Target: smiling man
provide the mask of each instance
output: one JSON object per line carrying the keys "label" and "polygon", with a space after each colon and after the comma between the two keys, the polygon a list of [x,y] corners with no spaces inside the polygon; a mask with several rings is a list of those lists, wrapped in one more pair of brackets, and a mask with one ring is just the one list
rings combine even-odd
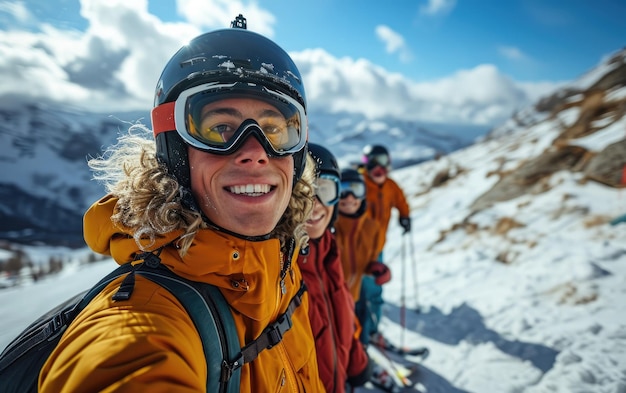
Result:
{"label": "smiling man", "polygon": [[[84,219],[85,242],[95,251],[112,256],[120,264],[157,260],[180,277],[217,286],[230,306],[240,345],[254,351],[247,351],[240,369],[240,391],[325,391],[319,377],[313,336],[308,317],[309,300],[295,258],[307,239],[304,224],[313,206],[314,165],[307,161],[307,120],[305,94],[300,73],[287,53],[267,38],[245,30],[245,20],[240,16],[232,28],[200,35],[178,51],[166,65],[157,84],[152,120],[155,141],[138,134],[148,130],[138,125],[103,157],[89,161],[99,180],[106,180],[108,195],[88,209]],[[170,292],[137,274],[129,299],[116,299],[121,278],[108,285],[71,324],[40,373],[39,387],[42,392],[79,391],[160,391],[192,392],[205,391],[209,374],[200,336],[187,312]]]}
{"label": "smiling man", "polygon": [[[191,189],[195,200],[209,220],[220,227],[245,236],[254,236],[271,232],[287,207],[290,199],[294,175],[294,166],[293,157],[287,156],[283,158],[271,159],[272,149],[268,153],[256,137],[248,137],[233,153],[226,155],[208,154],[204,151],[193,147],[188,148],[189,161],[191,169]],[[238,128],[248,119],[255,119],[245,129],[253,135],[259,135],[259,126],[264,138],[268,138],[272,146],[280,146],[289,137],[280,137],[289,132],[285,117],[275,108],[265,101],[247,98],[238,98],[213,102],[203,107],[199,139],[204,138],[203,133],[215,133],[215,137],[208,135],[206,139],[216,138],[226,143],[234,138]]]}

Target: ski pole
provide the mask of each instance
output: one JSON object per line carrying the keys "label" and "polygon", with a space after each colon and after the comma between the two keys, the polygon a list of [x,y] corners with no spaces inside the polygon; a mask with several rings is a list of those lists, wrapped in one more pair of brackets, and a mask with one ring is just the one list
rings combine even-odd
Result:
{"label": "ski pole", "polygon": [[[402,273],[401,276],[401,307],[400,311],[401,333],[401,347],[405,347],[406,313],[405,295],[406,267],[407,260],[406,255],[406,241],[402,241],[401,252],[402,255],[401,262],[402,267],[401,268]],[[406,235],[402,237],[406,239]]]}
{"label": "ski pole", "polygon": [[418,277],[417,258],[415,252],[413,241],[412,236],[411,238],[410,233],[408,233],[411,257],[411,262],[413,270],[414,284],[415,309],[416,313],[420,314],[420,309],[418,297]]}

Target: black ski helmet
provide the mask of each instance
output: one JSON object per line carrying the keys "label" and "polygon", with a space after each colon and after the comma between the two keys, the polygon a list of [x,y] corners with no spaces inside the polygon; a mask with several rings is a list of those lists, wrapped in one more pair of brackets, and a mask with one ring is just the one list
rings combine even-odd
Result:
{"label": "black ski helmet", "polygon": [[[341,179],[342,183],[358,183],[362,184],[365,192],[365,181],[362,174],[358,170],[351,168],[346,168],[341,171]],[[362,201],[360,206],[358,210],[353,214],[346,214],[339,212],[343,215],[349,217],[358,217],[362,216],[365,212],[367,208],[366,194],[365,193],[361,199]]]}
{"label": "black ski helmet", "polygon": [[[271,40],[259,34],[246,30],[246,21],[241,14],[231,23],[231,28],[218,30],[203,34],[195,38],[176,52],[163,69],[156,88],[152,113],[152,123],[155,133],[157,157],[182,186],[190,187],[190,178],[187,145],[176,131],[174,122],[173,109],[162,110],[165,104],[173,104],[182,92],[192,87],[213,82],[255,86],[262,86],[290,97],[299,103],[306,110],[306,100],[304,86],[300,73],[292,59],[284,50]],[[307,148],[305,143],[300,150],[293,154],[294,162],[294,185],[300,177],[304,169]],[[308,139],[308,124],[306,119],[301,119],[303,132],[307,134],[301,137]]]}
{"label": "black ski helmet", "polygon": [[[339,182],[341,182],[341,176],[338,163],[334,155],[327,149],[319,144],[309,143],[309,153],[315,162],[318,176],[322,174],[330,175],[336,177]],[[333,211],[331,219],[328,226],[332,229],[338,215],[338,209],[336,203],[333,207]]]}
{"label": "black ski helmet", "polygon": [[[380,145],[374,144],[376,145],[368,145],[364,147],[363,152],[363,160],[368,170],[373,168],[376,165],[380,165],[388,169],[390,168],[391,164],[391,158],[388,151],[386,147]],[[380,157],[385,156],[387,162],[380,162]]]}
{"label": "black ski helmet", "polygon": [[341,176],[338,163],[335,157],[329,150],[322,146],[318,144],[313,143],[309,143],[308,149],[316,164],[316,169],[319,174],[326,174],[335,176],[337,179],[341,180]]}
{"label": "black ski helmet", "polygon": [[360,183],[364,184],[364,179],[362,175],[356,169],[350,168],[345,168],[340,173],[342,182],[349,182]]}

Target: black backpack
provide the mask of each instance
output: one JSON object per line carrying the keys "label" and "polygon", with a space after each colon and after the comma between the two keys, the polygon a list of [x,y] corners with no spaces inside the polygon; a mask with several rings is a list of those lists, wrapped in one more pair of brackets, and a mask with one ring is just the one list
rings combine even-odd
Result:
{"label": "black backpack", "polygon": [[279,316],[275,322],[269,325],[259,337],[244,347],[240,347],[234,321],[228,304],[218,288],[209,284],[196,282],[182,278],[161,265],[158,255],[147,253],[138,256],[145,261],[135,266],[128,264],[122,265],[106,276],[90,289],[71,298],[43,315],[28,327],[6,347],[0,356],[0,393],[14,393],[37,392],[39,374],[43,365],[60,340],[64,331],[89,302],[111,282],[122,275],[126,276],[112,299],[118,301],[129,300],[134,288],[135,274],[139,274],[162,286],[173,294],[185,308],[201,337],[207,365],[207,392],[239,392],[240,376],[240,368],[255,359],[262,350],[270,348],[280,342],[284,333],[291,328],[291,314],[300,305],[302,296],[306,289],[303,284],[298,292],[291,301],[285,313]]}

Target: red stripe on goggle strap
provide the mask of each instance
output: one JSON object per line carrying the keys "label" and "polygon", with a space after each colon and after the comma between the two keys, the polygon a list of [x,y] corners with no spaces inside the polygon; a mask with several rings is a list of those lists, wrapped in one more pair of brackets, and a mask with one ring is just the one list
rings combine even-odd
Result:
{"label": "red stripe on goggle strap", "polygon": [[160,105],[152,109],[151,114],[152,124],[153,130],[155,137],[159,134],[163,132],[171,131],[175,131],[176,129],[174,113],[175,102],[169,102]]}

